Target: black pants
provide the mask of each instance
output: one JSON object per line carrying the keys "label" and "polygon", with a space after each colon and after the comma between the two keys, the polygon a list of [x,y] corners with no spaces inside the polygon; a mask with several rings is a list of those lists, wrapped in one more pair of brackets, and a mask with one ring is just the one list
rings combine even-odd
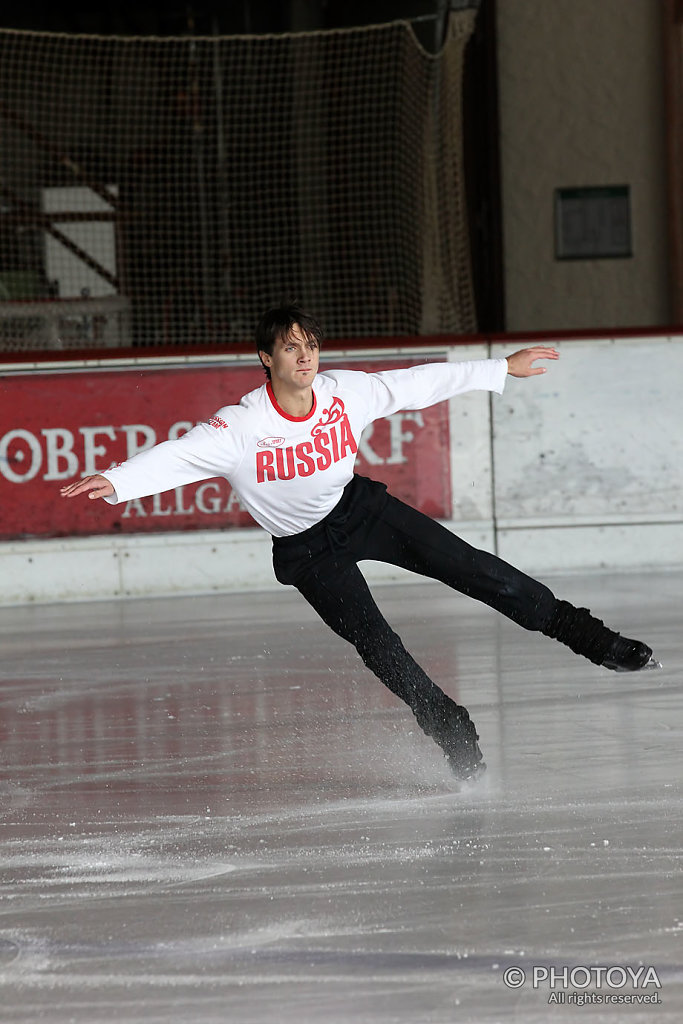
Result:
{"label": "black pants", "polygon": [[441,691],[414,660],[380,612],[356,563],[367,558],[390,563],[439,581],[490,606],[529,630],[542,630],[551,619],[557,602],[549,589],[492,554],[475,549],[435,521],[388,494],[384,485],[356,475],[346,488],[338,505],[317,525],[295,536],[273,539],[273,562],[276,577],[280,583],[294,585],[330,628],[354,645],[366,666],[416,713],[440,696]]}

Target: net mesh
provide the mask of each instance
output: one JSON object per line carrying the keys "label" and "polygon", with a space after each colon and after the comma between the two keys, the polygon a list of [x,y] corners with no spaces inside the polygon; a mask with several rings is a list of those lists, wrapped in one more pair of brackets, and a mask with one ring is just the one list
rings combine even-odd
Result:
{"label": "net mesh", "polygon": [[247,340],[264,307],[294,299],[319,316],[331,338],[474,331],[475,327],[463,182],[461,88],[464,47],[473,28],[474,11],[452,12],[443,49],[435,56],[423,50],[408,22],[344,31],[267,36],[153,38],[87,37],[0,30],[0,321],[0,346],[6,349],[57,343],[62,347],[98,345],[97,330],[54,330],[55,314],[48,310],[51,330],[23,328],[38,315],[37,302],[85,301],[107,326],[108,345],[203,345]]}

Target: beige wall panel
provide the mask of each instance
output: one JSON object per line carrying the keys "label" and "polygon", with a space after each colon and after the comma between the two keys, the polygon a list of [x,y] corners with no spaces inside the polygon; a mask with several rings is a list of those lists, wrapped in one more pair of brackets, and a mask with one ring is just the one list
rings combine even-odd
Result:
{"label": "beige wall panel", "polygon": [[[502,175],[507,323],[508,330],[541,330],[662,325],[669,321],[666,251],[664,127],[660,6],[657,0],[498,0],[498,29]],[[634,257],[623,259],[556,261],[554,257],[554,190],[559,187],[596,186],[630,184]]]}

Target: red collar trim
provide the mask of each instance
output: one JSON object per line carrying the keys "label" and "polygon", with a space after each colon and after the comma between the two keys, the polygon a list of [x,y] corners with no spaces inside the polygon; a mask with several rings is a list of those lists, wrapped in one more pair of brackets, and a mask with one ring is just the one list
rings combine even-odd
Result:
{"label": "red collar trim", "polygon": [[299,417],[290,415],[280,407],[273,392],[272,384],[269,380],[266,385],[267,394],[274,408],[279,415],[288,420],[294,422],[301,422],[310,419],[315,413],[317,406],[317,399],[313,391],[313,403],[310,412],[304,416]]}

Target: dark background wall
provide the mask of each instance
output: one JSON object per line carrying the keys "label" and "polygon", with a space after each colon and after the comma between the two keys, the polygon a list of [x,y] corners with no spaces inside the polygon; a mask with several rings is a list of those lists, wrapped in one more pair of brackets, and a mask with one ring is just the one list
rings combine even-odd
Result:
{"label": "dark background wall", "polygon": [[[59,4],[28,0],[0,17],[4,27],[105,34],[256,34],[340,28],[409,17],[422,44],[431,52],[437,47],[447,7],[477,6],[476,31],[468,47],[464,88],[465,135],[464,140],[471,257],[478,325],[481,330],[543,330],[600,327],[661,326],[672,322],[667,243],[667,218],[676,194],[666,176],[666,147],[676,140],[665,122],[662,96],[666,87],[662,11],[673,6],[653,0],[470,0],[274,0],[201,1],[194,3],[105,2],[97,5],[81,0]],[[555,253],[554,194],[559,187],[629,185],[634,249],[629,259],[558,261]]]}
{"label": "dark background wall", "polygon": [[[297,31],[319,28],[345,27],[397,19],[439,15],[447,5],[437,0],[290,0],[286,3],[275,0],[237,0],[233,3],[217,0],[200,0],[194,3],[173,2],[160,4],[130,0],[109,0],[96,4],[78,0],[57,4],[44,0],[28,0],[0,17],[3,26],[25,29],[95,33],[154,34],[180,34],[186,31],[208,34],[216,31],[222,34]],[[452,6],[467,6],[458,2]]]}

